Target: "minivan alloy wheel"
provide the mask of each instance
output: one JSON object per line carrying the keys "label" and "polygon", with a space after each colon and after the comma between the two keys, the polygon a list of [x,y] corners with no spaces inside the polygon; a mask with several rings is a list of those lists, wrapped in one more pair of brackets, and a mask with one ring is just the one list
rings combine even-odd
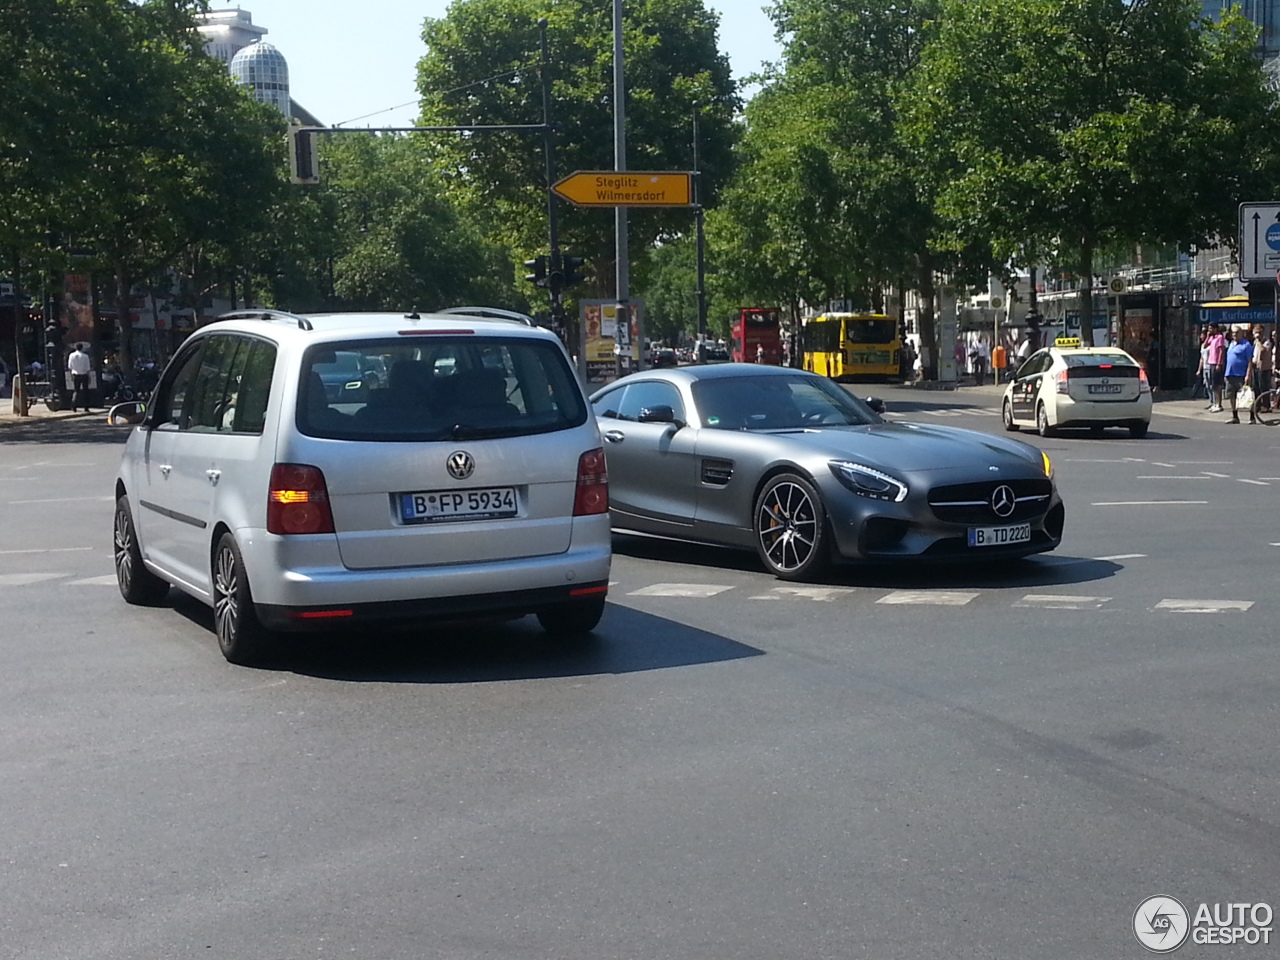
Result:
{"label": "minivan alloy wheel", "polygon": [[251,665],[257,662],[265,652],[266,636],[256,616],[242,559],[231,533],[224,533],[214,552],[212,576],[215,632],[221,652],[229,662],[244,665]]}

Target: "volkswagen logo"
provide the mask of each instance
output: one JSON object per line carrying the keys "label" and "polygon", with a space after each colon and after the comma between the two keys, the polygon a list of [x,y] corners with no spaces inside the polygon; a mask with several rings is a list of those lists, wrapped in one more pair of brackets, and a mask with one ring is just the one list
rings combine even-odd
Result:
{"label": "volkswagen logo", "polygon": [[[471,476],[475,467],[475,462],[469,453],[462,451],[456,451],[449,456],[446,463],[447,469],[450,475],[457,480],[465,480]],[[1012,497],[1012,491],[1009,496]]]}
{"label": "volkswagen logo", "polygon": [[1012,488],[1005,483],[995,488],[990,501],[993,512],[999,517],[1004,518],[1012,514],[1016,505],[1016,497]]}

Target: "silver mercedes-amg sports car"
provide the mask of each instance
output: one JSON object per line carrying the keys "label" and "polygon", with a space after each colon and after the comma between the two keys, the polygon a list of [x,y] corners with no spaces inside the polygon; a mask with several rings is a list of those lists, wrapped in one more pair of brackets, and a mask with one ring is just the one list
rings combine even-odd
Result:
{"label": "silver mercedes-amg sports car", "polygon": [[968,562],[1018,557],[1054,549],[1061,541],[1065,516],[1047,454],[1021,441],[959,428],[889,421],[824,377],[787,368],[731,364],[644,371],[623,378],[595,392],[591,401],[605,443],[613,529],[756,550],[767,569],[784,580],[813,579],[831,560],[932,560]]}

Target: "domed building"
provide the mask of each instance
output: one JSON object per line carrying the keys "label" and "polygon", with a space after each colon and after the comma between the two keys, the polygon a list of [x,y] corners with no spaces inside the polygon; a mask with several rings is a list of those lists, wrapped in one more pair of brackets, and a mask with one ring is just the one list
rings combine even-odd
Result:
{"label": "domed building", "polygon": [[287,118],[291,117],[288,67],[284,56],[272,44],[258,40],[237,51],[229,63],[230,75],[240,83],[251,88],[258,102],[273,104]]}

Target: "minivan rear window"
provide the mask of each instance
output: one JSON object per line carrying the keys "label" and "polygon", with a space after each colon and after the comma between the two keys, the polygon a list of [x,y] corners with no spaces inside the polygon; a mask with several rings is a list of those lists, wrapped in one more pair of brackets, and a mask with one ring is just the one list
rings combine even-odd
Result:
{"label": "minivan rear window", "polygon": [[529,338],[431,336],[417,338],[350,341],[313,346],[304,356],[297,406],[297,428],[307,436],[344,440],[415,441],[482,439],[538,434],[579,426],[587,420],[587,407],[573,372],[557,343]]}

